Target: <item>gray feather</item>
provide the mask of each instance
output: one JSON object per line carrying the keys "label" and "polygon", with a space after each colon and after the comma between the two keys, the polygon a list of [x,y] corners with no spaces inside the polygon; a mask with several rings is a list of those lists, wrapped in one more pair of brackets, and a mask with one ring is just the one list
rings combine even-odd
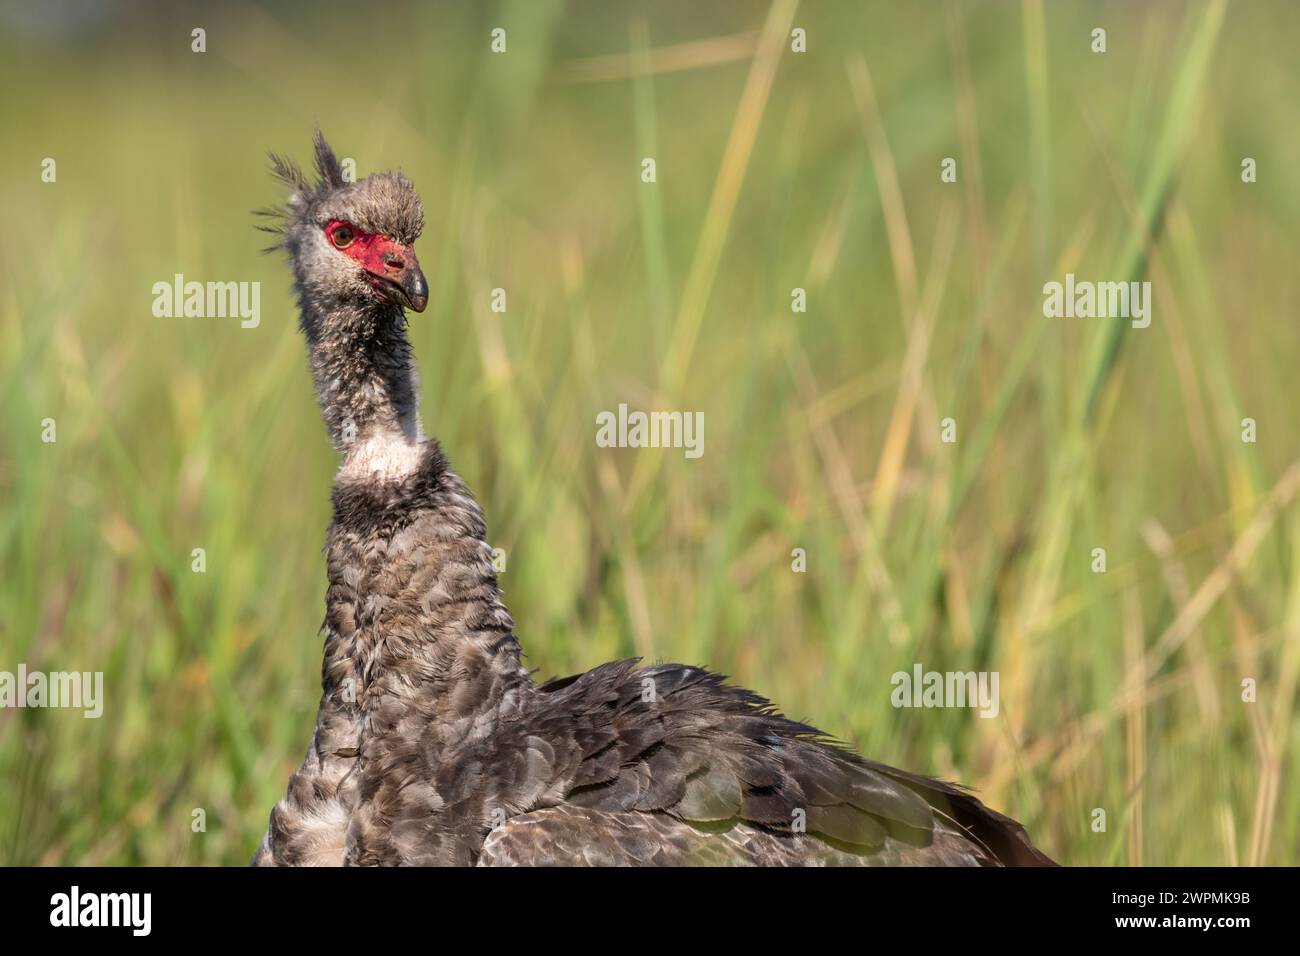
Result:
{"label": "gray feather", "polygon": [[418,421],[418,393],[402,307],[377,297],[354,263],[322,238],[323,223],[338,218],[411,245],[423,228],[423,206],[401,173],[383,173],[345,184],[336,156],[318,131],[313,184],[292,161],[272,156],[273,173],[291,192],[275,230],[291,259],[318,402],[342,460],[325,548],[327,583],[322,693],[309,751],[272,815],[254,862],[266,865],[982,865],[1048,862],[1014,821],[990,811],[964,789],[863,760],[815,728],[785,718],[765,699],[701,668],[624,660],[539,686],[523,667],[513,620],[503,604],[481,507]]}

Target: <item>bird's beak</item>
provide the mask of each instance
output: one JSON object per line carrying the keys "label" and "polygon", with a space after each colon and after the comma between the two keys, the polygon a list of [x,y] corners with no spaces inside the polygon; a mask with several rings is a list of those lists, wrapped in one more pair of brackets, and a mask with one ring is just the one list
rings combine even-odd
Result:
{"label": "bird's beak", "polygon": [[427,282],[412,251],[409,256],[404,267],[396,278],[407,306],[417,313],[423,312],[427,306],[428,296],[428,289]]}
{"label": "bird's beak", "polygon": [[399,244],[382,236],[380,241],[369,249],[362,264],[368,273],[375,288],[391,299],[416,312],[424,312],[428,301],[428,285],[412,246]]}

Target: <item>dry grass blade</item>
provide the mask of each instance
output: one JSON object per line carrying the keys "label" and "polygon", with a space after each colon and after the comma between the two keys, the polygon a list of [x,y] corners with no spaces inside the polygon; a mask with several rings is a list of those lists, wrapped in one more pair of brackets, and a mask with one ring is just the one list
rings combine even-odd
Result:
{"label": "dry grass blade", "polygon": [[758,41],[758,33],[745,32],[739,34],[715,37],[650,49],[644,57],[636,53],[609,54],[564,62],[554,68],[551,75],[556,82],[572,84],[620,81],[635,77],[711,68],[745,60],[754,55]]}

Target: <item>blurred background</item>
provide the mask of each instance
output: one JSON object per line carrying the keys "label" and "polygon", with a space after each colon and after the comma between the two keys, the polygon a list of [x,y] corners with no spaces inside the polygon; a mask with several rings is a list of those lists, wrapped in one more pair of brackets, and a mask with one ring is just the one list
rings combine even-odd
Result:
{"label": "blurred background", "polygon": [[[528,665],[552,677],[632,654],[709,665],[884,762],[967,782],[1066,864],[1294,864],[1300,862],[1296,680],[1300,664],[1300,533],[1295,250],[1300,237],[1299,6],[1289,2],[582,2],[523,0],[485,3],[6,3],[1,10],[0,181],[0,669],[103,671],[104,713],[0,708],[0,862],[12,864],[246,864],[310,739],[319,692],[324,538],[335,457],[317,413],[284,261],[264,254],[251,210],[285,198],[266,170],[268,148],[307,162],[315,122],[359,174],[401,166],[423,194],[429,224],[417,248],[433,292],[411,329],[424,385],[423,420],[483,502]],[[705,412],[705,455],[596,447],[595,415],[619,406]],[[1043,285],[1069,272],[1081,279],[1152,282],[1154,322],[1043,318]],[[925,669],[999,672],[1000,713],[891,707],[892,673]],[[152,285],[185,279],[261,282],[261,320],[154,318]],[[506,30],[506,53],[490,52],[492,29]],[[957,159],[957,182],[941,182],[943,159]],[[492,289],[506,289],[507,312],[490,310]],[[656,159],[656,183],[641,182],[643,158]]]}

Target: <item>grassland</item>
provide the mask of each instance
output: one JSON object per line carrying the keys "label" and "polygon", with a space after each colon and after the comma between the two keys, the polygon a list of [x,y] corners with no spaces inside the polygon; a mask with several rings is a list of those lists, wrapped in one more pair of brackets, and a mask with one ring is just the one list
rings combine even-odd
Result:
{"label": "grassland", "polygon": [[[630,654],[711,665],[881,760],[969,782],[1061,861],[1079,864],[1299,864],[1300,424],[1297,420],[1300,84],[1293,67],[1300,11],[1293,3],[574,3],[384,5],[383,29],[358,29],[349,5],[146,6],[68,30],[3,28],[0,291],[0,669],[104,671],[107,702],[98,721],[55,710],[0,710],[0,863],[246,863],[309,738],[317,699],[324,583],[321,552],[335,457],[317,416],[283,262],[264,255],[249,211],[280,199],[265,166],[268,147],[305,159],[314,122],[365,172],[401,164],[423,193],[429,225],[418,249],[433,292],[412,333],[424,382],[423,419],[481,498],[508,564],[502,580],[532,667],[554,676]],[[890,675],[917,662],[936,670],[996,670],[1002,678],[999,717],[890,706]],[[619,405],[705,412],[706,454],[596,448],[594,416]],[[1154,323],[1043,318],[1042,285],[1072,271],[1084,278],[1152,281]],[[150,287],[173,277],[262,283],[261,323],[153,317]],[[488,32],[505,27],[509,52],[489,54]],[[789,51],[791,27],[807,30],[807,53]],[[958,159],[957,183],[940,182],[942,158]],[[190,52],[192,27],[206,27],[207,53]],[[1088,49],[1095,26],[1108,29],[1107,53]],[[1258,182],[1241,182],[1242,158],[1258,161]],[[42,158],[57,159],[57,182],[40,181]],[[790,311],[793,288],[807,290],[807,313]],[[492,288],[507,290],[505,314],[489,309]],[[645,156],[657,159],[657,182],[639,178]],[[940,441],[941,419],[954,419],[957,443]],[[1258,441],[1242,442],[1242,418],[1257,421]],[[1093,548],[1106,548],[1107,573],[1093,573]]]}

